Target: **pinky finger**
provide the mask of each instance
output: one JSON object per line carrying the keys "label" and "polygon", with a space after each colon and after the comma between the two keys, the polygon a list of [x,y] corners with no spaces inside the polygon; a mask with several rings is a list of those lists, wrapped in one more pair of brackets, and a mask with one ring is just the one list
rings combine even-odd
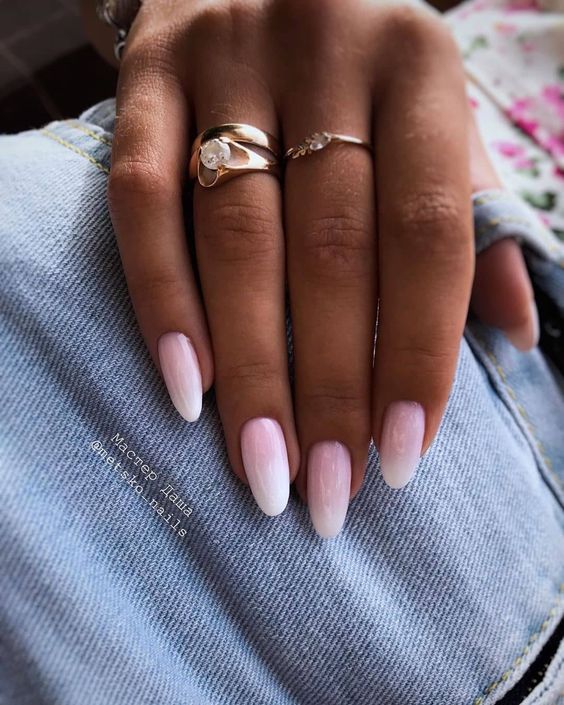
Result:
{"label": "pinky finger", "polygon": [[[531,349],[539,342],[539,325],[533,290],[520,246],[515,240],[509,238],[499,241],[477,255],[471,302],[471,306],[474,312],[483,323],[501,329],[509,341],[518,349],[523,351]],[[474,192],[502,188],[501,182],[491,162],[483,143],[474,118],[470,125],[471,180]]]}

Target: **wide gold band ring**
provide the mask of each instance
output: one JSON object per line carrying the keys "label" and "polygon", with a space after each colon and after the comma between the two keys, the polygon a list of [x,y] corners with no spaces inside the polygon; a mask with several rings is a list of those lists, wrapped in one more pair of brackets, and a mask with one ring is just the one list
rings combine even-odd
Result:
{"label": "wide gold band ring", "polygon": [[353,136],[324,131],[315,133],[307,137],[298,145],[287,150],[284,156],[285,159],[295,159],[313,154],[324,149],[329,145],[343,143],[361,146],[372,152],[372,145],[368,142]]}
{"label": "wide gold band ring", "polygon": [[280,149],[277,139],[268,133],[251,125],[239,123],[232,123],[211,127],[201,133],[193,143],[189,167],[189,175],[204,187],[212,187],[243,173],[263,171],[278,174]]}

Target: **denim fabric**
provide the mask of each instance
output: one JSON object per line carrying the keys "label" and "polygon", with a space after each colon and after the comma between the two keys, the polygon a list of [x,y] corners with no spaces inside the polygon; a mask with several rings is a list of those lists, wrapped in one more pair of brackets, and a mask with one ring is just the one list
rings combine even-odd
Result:
{"label": "denim fabric", "polygon": [[[380,477],[377,454],[372,448],[364,487],[351,506],[344,532],[329,542],[313,533],[306,509],[294,496],[282,516],[267,519],[229,469],[213,392],[206,394],[201,420],[189,426],[174,410],[144,347],[130,305],[107,210],[105,192],[110,156],[113,103],[104,103],[76,121],[53,123],[43,130],[0,139],[1,392],[0,425],[0,704],[5,705],[156,705],[485,705],[496,702],[524,673],[561,619],[564,607],[564,396],[559,378],[539,350],[524,354],[512,349],[500,333],[471,322],[461,348],[456,378],[441,429],[412,483],[399,492],[388,488]],[[564,649],[561,645],[545,677],[525,702],[545,705],[563,701]],[[122,452],[112,440],[118,434],[128,446]],[[550,281],[562,293],[551,269]]]}
{"label": "denim fabric", "polygon": [[476,242],[476,252],[480,253],[495,242],[502,238],[511,237],[540,255],[551,263],[554,262],[560,268],[564,267],[564,244],[555,237],[548,228],[544,226],[537,213],[523,200],[507,189],[492,189],[478,192],[473,195],[473,207]]}

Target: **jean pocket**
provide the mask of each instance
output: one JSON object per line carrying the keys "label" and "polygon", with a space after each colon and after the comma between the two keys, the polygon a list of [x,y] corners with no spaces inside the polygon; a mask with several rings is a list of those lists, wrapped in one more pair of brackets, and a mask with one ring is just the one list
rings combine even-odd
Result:
{"label": "jean pocket", "polygon": [[562,620],[549,638],[536,658],[524,674],[509,691],[497,701],[497,705],[561,705],[564,701],[564,620]]}

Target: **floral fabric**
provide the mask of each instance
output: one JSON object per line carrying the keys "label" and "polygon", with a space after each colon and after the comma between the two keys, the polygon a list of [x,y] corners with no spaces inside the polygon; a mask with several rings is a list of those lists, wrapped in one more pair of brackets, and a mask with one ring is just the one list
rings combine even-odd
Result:
{"label": "floral fabric", "polygon": [[483,136],[503,182],[536,209],[544,223],[553,230],[560,239],[564,240],[564,0],[470,0],[449,13],[447,18],[462,51],[469,79],[469,94]]}

